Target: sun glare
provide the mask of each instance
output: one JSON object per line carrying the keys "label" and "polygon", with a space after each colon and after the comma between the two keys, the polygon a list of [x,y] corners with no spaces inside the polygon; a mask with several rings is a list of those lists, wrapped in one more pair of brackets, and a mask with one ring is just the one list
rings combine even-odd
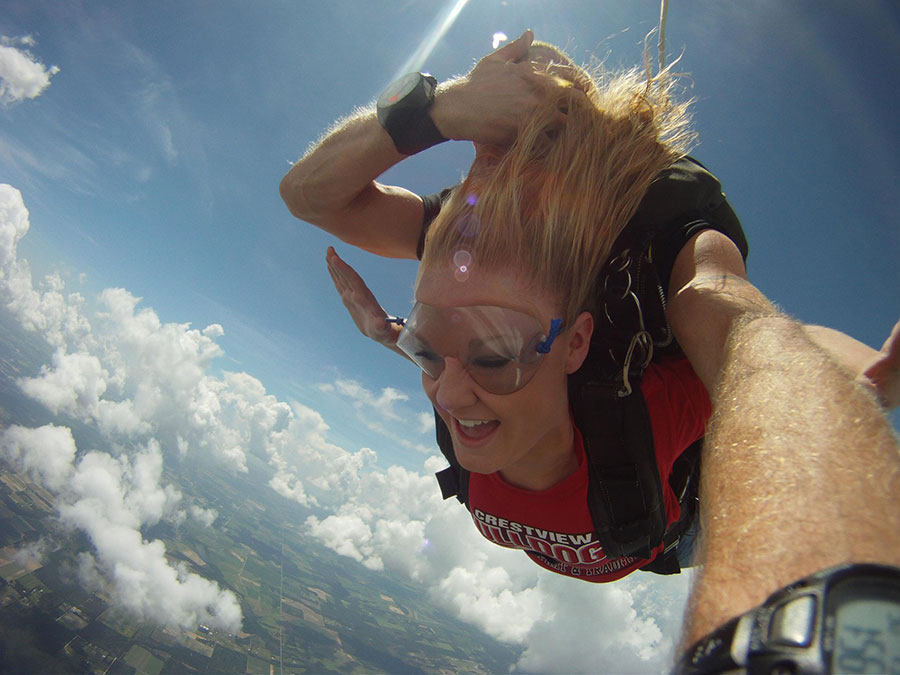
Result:
{"label": "sun glare", "polygon": [[448,4],[448,8],[435,23],[433,28],[427,32],[419,46],[394,76],[394,80],[407,73],[420,70],[429,58],[435,46],[451,27],[469,0],[453,0]]}

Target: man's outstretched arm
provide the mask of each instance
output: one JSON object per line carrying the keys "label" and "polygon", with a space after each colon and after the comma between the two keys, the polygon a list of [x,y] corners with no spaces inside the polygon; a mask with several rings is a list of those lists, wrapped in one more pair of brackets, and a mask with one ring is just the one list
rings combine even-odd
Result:
{"label": "man's outstretched arm", "polygon": [[749,312],[731,325],[724,366],[716,391],[716,410],[706,437],[700,493],[703,538],[700,559],[703,566],[693,589],[683,643],[691,644],[726,621],[761,603],[768,595],[796,579],[841,562],[880,562],[900,566],[900,446],[874,395],[853,381],[826,353],[812,343],[803,327],[782,315]]}

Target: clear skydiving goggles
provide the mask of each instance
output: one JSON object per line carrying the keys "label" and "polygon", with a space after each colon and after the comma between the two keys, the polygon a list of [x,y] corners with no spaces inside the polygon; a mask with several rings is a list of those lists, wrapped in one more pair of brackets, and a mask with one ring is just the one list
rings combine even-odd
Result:
{"label": "clear skydiving goggles", "polygon": [[452,356],[458,359],[471,378],[484,390],[497,395],[509,394],[519,390],[531,380],[562,327],[562,319],[552,319],[549,331],[543,328],[539,320],[529,314],[498,306],[475,306],[439,308],[423,303],[416,303],[408,317],[387,320],[403,326],[396,345],[431,378],[438,379],[445,368],[445,357]]}

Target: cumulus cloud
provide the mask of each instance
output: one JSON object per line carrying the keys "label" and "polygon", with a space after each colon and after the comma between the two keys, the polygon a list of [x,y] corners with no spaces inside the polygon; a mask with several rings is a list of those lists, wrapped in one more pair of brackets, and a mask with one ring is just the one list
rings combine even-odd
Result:
{"label": "cumulus cloud", "polygon": [[242,617],[238,601],[232,593],[182,567],[171,567],[165,556],[165,546],[160,540],[146,541],[141,533],[140,527],[154,524],[177,509],[182,495],[170,485],[161,485],[163,460],[159,445],[153,442],[131,457],[115,457],[99,451],[86,452],[76,461],[77,449],[69,428],[49,425],[34,429],[13,425],[0,434],[0,449],[7,460],[20,470],[25,471],[54,493],[58,510],[63,521],[84,531],[94,544],[96,554],[83,554],[80,560],[80,572],[91,587],[101,587],[119,603],[140,617],[193,628],[201,621],[233,632],[239,629]]}
{"label": "cumulus cloud", "polygon": [[58,350],[54,355],[52,368],[43,365],[40,376],[33,378],[23,378],[19,383],[22,390],[29,396],[42,403],[55,414],[63,413],[80,417],[95,418],[99,416],[100,397],[105,393],[108,375],[97,358],[90,354],[78,352],[71,355]]}
{"label": "cumulus cloud", "polygon": [[18,258],[17,246],[30,228],[29,214],[20,191],[7,184],[0,184],[0,299],[18,318],[25,328],[39,333],[47,342],[56,347],[70,345],[77,350],[84,349],[91,333],[91,327],[84,314],[84,299],[77,293],[65,295],[63,282],[58,275],[48,275],[38,289],[34,287],[28,261]]}
{"label": "cumulus cloud", "polygon": [[34,47],[36,43],[31,36],[12,38],[4,36],[0,39],[0,104],[7,105],[38,97],[50,84],[50,78],[59,72],[59,68],[55,66],[48,68],[30,52],[22,47]]}
{"label": "cumulus cloud", "polygon": [[234,594],[178,565],[170,565],[165,556],[165,545],[160,540],[146,541],[141,535],[140,526],[154,524],[175,508],[182,497],[173,487],[160,485],[163,462],[158,444],[151,444],[132,458],[115,458],[103,452],[89,452],[76,464],[67,492],[60,495],[59,511],[62,519],[84,531],[94,544],[96,553],[82,559],[82,573],[96,584],[100,579],[106,590],[123,606],[139,617],[191,628],[202,622],[233,632],[239,629],[242,618],[240,607]]}
{"label": "cumulus cloud", "polygon": [[[556,672],[563,663],[565,672],[590,673],[605,672],[630,673],[663,672],[667,666],[667,658],[673,647],[673,640],[662,633],[658,616],[639,613],[636,608],[638,593],[654,592],[667,597],[667,606],[681,601],[682,597],[664,582],[645,581],[639,576],[633,575],[613,584],[596,585],[586,593],[582,582],[549,576],[542,577],[534,590],[542,599],[541,615],[530,627],[524,641],[525,649],[517,665],[518,669],[528,672]],[[555,640],[543,640],[538,638],[552,630]]]}
{"label": "cumulus cloud", "polygon": [[44,426],[37,429],[32,429],[17,425],[12,425],[0,434],[0,446],[7,460],[29,473],[42,484],[52,490],[60,490],[67,482],[71,474],[76,448],[70,429],[51,425]]}
{"label": "cumulus cloud", "polygon": [[[54,413],[94,424],[122,456],[94,450],[80,455],[68,427],[48,425],[35,430],[13,425],[0,436],[4,456],[57,495],[59,512],[66,522],[88,533],[96,551],[79,562],[83,579],[106,590],[137,614],[187,625],[196,620],[234,628],[241,618],[234,598],[214,585],[165,562],[163,542],[145,542],[139,529],[165,518],[178,522],[188,515],[211,526],[217,513],[197,507],[180,508],[181,496],[173,487],[161,485],[164,452],[202,452],[236,471],[246,471],[247,456],[253,453],[272,467],[271,488],[303,504],[335,506],[346,494],[358,491],[361,475],[375,462],[375,453],[367,448],[351,453],[327,441],[328,426],[316,410],[297,404],[289,405],[268,394],[260,381],[245,373],[210,374],[211,364],[223,352],[215,341],[225,333],[218,323],[197,331],[186,324],[164,323],[151,308],[140,308],[140,299],[123,289],[105,289],[97,299],[97,309],[91,313],[83,297],[66,293],[62,279],[54,274],[35,285],[27,261],[18,257],[17,246],[31,225],[21,193],[10,185],[0,185],[0,299],[20,322],[56,348],[51,361],[34,376],[19,379],[20,389]],[[388,390],[373,401],[386,408],[403,396]],[[160,594],[158,588],[172,589],[172,593]],[[167,597],[165,607],[155,599]],[[217,608],[210,616],[205,607]]]}
{"label": "cumulus cloud", "polygon": [[[172,486],[162,485],[162,467],[168,453],[199,453],[239,473],[253,456],[270,466],[269,487],[285,497],[320,510],[306,521],[307,532],[330,548],[372,569],[399,574],[421,584],[434,602],[496,638],[525,646],[518,670],[580,672],[643,672],[665,670],[684,603],[685,580],[667,583],[639,574],[607,587],[558,577],[535,566],[524,554],[491,545],[477,533],[467,512],[455,502],[443,502],[432,473],[446,465],[432,445],[404,440],[426,454],[422,472],[378,466],[375,451],[365,447],[352,453],[329,441],[330,427],[319,412],[298,403],[277,400],[256,377],[235,371],[212,375],[212,364],[223,352],[216,342],[225,332],[218,323],[199,330],[187,324],[166,323],[125,289],[107,289],[98,296],[95,311],[78,294],[67,294],[61,278],[52,275],[34,285],[27,262],[18,258],[17,245],[29,228],[28,212],[17,189],[0,185],[0,298],[25,327],[45,338],[56,351],[38,374],[20,380],[21,389],[52,411],[93,424],[122,454],[117,456],[95,450],[79,453],[68,429],[59,425],[30,429],[11,427],[0,435],[4,455],[55,493],[62,519],[88,534],[94,548],[78,560],[82,583],[105,590],[136,614],[188,626],[200,621],[231,628],[240,622],[240,610],[233,595],[182,567],[166,563],[164,543],[142,539],[139,527],[166,519],[177,521],[190,517],[212,526],[217,514],[189,504]],[[408,396],[392,388],[372,392],[356,381],[339,379],[321,388],[345,398],[361,419],[389,434],[391,426],[433,435],[432,414],[403,411]]]}
{"label": "cumulus cloud", "polygon": [[214,509],[205,509],[196,505],[191,505],[189,512],[191,517],[196,521],[208,527],[212,526],[218,516],[218,512]]}
{"label": "cumulus cloud", "polygon": [[685,601],[686,586],[683,580],[668,580],[640,574],[609,585],[596,585],[555,575],[540,569],[521,553],[496,547],[478,535],[467,512],[457,502],[443,502],[431,472],[444,466],[441,458],[428,458],[424,475],[396,467],[363,477],[358,495],[348,497],[332,516],[307,518],[307,530],[325,545],[371,569],[400,573],[423,585],[432,600],[460,618],[477,626],[495,638],[526,647],[515,669],[524,672],[661,672],[667,668]]}

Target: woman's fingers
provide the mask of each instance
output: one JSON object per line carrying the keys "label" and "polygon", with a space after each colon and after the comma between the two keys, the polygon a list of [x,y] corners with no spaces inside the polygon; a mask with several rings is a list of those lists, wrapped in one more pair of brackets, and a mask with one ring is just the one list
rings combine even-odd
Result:
{"label": "woman's fingers", "polygon": [[351,266],[339,257],[333,248],[329,247],[329,254],[327,257],[328,270],[339,293],[343,296],[349,293],[360,291],[368,292],[368,288],[362,279]]}
{"label": "woman's fingers", "polygon": [[360,275],[347,263],[340,258],[331,246],[326,255],[328,271],[345,307],[359,330],[368,337],[379,342],[384,342],[392,338],[396,339],[395,332],[385,321],[387,315]]}

